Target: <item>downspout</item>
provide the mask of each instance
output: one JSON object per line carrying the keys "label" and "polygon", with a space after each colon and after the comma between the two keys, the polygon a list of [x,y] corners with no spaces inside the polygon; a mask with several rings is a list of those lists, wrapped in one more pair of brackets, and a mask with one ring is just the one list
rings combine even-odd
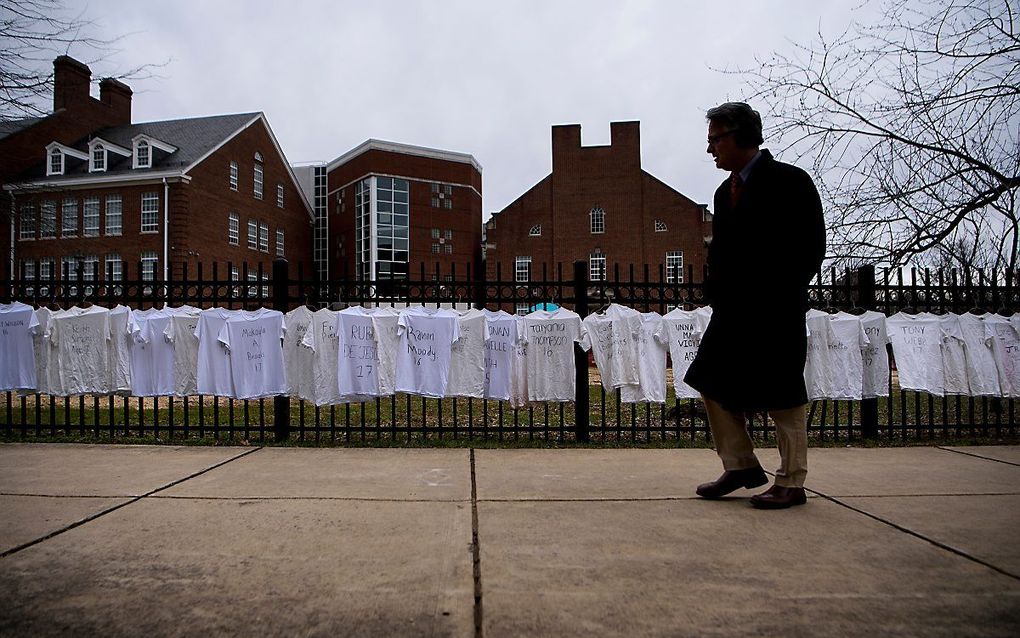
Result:
{"label": "downspout", "polygon": [[162,178],[164,189],[164,230],[163,234],[164,238],[163,255],[163,279],[165,283],[169,283],[169,191],[169,185],[166,177]]}
{"label": "downspout", "polygon": [[16,218],[15,203],[15,196],[13,191],[9,191],[11,209],[10,210],[10,248],[9,257],[10,267],[9,272],[12,279],[16,276],[15,264],[16,260],[15,229]]}

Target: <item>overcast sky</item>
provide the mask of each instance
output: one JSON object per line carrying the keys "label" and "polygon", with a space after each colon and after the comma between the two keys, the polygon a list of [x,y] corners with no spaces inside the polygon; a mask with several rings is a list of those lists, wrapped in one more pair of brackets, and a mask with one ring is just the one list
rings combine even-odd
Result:
{"label": "overcast sky", "polygon": [[705,109],[746,93],[739,77],[716,70],[754,64],[755,57],[793,49],[793,43],[842,33],[853,19],[865,22],[870,9],[849,1],[812,0],[752,1],[728,4],[672,0],[654,1],[389,1],[364,2],[156,0],[133,2],[109,0],[70,1],[68,5],[96,22],[98,36],[126,35],[117,52],[92,65],[94,75],[111,75],[142,63],[170,61],[154,78],[129,80],[134,91],[133,118],[136,122],[251,111],[264,111],[290,162],[329,161],[370,138],[470,153],[483,165],[484,217],[506,206],[551,171],[550,125],[579,122],[584,145],[609,144],[609,121],[640,120],[644,169],[699,203],[706,203],[722,177],[705,152]]}

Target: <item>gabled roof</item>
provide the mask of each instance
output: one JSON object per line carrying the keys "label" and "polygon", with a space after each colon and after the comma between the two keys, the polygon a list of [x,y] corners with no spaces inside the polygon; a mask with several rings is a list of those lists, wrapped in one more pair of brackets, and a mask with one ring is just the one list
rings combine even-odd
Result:
{"label": "gabled roof", "polygon": [[[261,120],[309,215],[313,216],[311,206],[262,112],[247,113],[179,119],[119,126],[100,129],[70,145],[75,150],[87,154],[90,141],[98,138],[127,149],[133,149],[133,140],[139,136],[148,136],[178,149],[171,153],[153,153],[150,167],[134,169],[132,156],[108,155],[106,171],[90,174],[87,162],[71,167],[62,175],[46,175],[46,161],[39,162],[12,182],[30,186],[59,187],[77,185],[86,181],[116,181],[181,176],[251,125]],[[10,190],[13,184],[4,187]]]}
{"label": "gabled roof", "polygon": [[33,117],[7,121],[0,121],[0,139],[1,139],[25,129],[44,119],[41,117]]}

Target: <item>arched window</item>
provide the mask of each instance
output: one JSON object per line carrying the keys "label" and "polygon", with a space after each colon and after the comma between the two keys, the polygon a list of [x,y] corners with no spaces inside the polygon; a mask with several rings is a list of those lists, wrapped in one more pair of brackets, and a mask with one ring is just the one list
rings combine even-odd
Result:
{"label": "arched window", "polygon": [[50,152],[49,161],[49,166],[48,175],[59,175],[63,174],[63,154],[59,149],[55,148]]}
{"label": "arched window", "polygon": [[666,223],[662,220],[656,219],[654,222],[654,232],[664,232],[668,231],[668,227]]}
{"label": "arched window", "polygon": [[530,228],[529,235],[532,236],[540,236],[542,233],[542,228],[540,224],[535,224]]}
{"label": "arched window", "polygon": [[605,232],[605,211],[600,207],[593,207],[590,212],[590,232],[593,234],[600,234]]}
{"label": "arched window", "polygon": [[150,149],[149,145],[146,141],[142,140],[137,143],[136,152],[136,165],[140,168],[145,168],[150,166]]}
{"label": "arched window", "polygon": [[97,144],[93,147],[92,156],[92,164],[91,171],[105,171],[106,150],[102,144]]}

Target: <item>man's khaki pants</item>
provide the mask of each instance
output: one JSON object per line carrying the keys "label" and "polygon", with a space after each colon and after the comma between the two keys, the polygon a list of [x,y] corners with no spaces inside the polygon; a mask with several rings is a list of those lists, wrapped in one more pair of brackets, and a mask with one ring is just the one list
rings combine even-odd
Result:
{"label": "man's khaki pants", "polygon": [[[768,411],[776,426],[776,437],[781,458],[780,466],[775,472],[775,484],[784,487],[803,487],[807,472],[806,404],[795,408]],[[761,465],[753,452],[753,444],[746,428],[746,420],[743,412],[729,410],[710,398],[702,396],[707,412],[710,429],[725,470],[729,471],[752,468]]]}

